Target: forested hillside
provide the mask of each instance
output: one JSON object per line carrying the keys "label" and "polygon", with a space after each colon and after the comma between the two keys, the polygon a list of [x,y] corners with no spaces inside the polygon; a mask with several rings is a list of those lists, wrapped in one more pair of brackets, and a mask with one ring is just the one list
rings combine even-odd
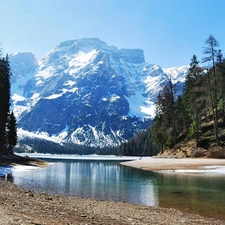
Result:
{"label": "forested hillside", "polygon": [[152,131],[152,127],[150,127],[145,131],[143,131],[135,136],[135,137],[131,139],[127,142],[122,143],[119,147],[118,151],[118,155],[135,156],[151,156],[155,155],[159,153],[159,146],[157,145],[153,145]]}
{"label": "forested hillside", "polygon": [[86,155],[90,154],[109,155],[109,154],[116,155],[117,153],[117,149],[112,147],[98,148],[84,146],[72,143],[64,143],[63,145],[58,143],[43,139],[39,138],[29,137],[31,138],[28,137],[21,139],[14,149],[17,153],[39,153],[60,154],[71,154]]}
{"label": "forested hillside", "polygon": [[[222,52],[219,48],[219,43],[211,34],[205,42],[204,52],[204,57],[200,62],[195,54],[191,59],[190,66],[187,73],[182,95],[175,98],[176,87],[172,82],[172,77],[166,86],[165,85],[160,93],[158,93],[154,120],[152,126],[145,132],[134,138],[120,146],[119,153],[124,155],[128,154],[137,155],[145,155],[147,149],[154,149],[156,145],[162,153],[164,150],[173,148],[177,150],[181,144],[190,140],[195,143],[195,149],[200,148],[208,149],[214,146],[221,147],[225,146],[225,67],[225,62],[223,58]],[[134,150],[133,146],[136,146],[141,139],[145,141],[141,143],[142,149],[139,151]],[[149,151],[150,155],[154,155],[158,151]],[[143,147],[146,143],[147,147]]]}

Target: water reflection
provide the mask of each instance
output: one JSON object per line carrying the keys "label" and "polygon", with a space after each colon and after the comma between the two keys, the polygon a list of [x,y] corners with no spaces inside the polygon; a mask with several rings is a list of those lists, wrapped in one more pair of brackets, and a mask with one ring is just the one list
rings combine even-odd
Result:
{"label": "water reflection", "polygon": [[85,198],[92,198],[102,200],[122,201],[132,203],[142,204],[150,206],[156,206],[174,208],[191,213],[194,213],[210,217],[215,217],[225,219],[225,176],[202,176],[198,175],[196,176],[177,174],[156,173],[135,169],[120,165],[118,161],[64,160],[51,160],[49,165],[45,168],[27,171],[13,171],[13,179],[15,183],[29,189],[45,192]]}
{"label": "water reflection", "polygon": [[225,220],[225,194],[224,190],[225,186],[225,176],[206,175],[208,176],[193,175],[171,174],[165,174],[161,173],[163,174],[158,174],[158,196],[159,206],[164,207],[171,208],[171,207],[179,209],[182,211],[203,215],[209,217],[217,217]]}
{"label": "water reflection", "polygon": [[67,160],[59,161],[55,160],[45,168],[32,171],[20,172],[14,172],[13,174],[15,183],[27,188],[71,196],[86,198],[93,198],[103,200],[121,201],[149,205],[149,206],[158,205],[158,198],[156,180],[151,174],[151,172],[136,170],[126,167],[120,165],[118,161],[84,161],[80,160],[76,161],[72,160]]}
{"label": "water reflection", "polygon": [[1,175],[0,174],[0,179],[7,181],[9,181],[13,183],[14,182],[14,178],[12,174],[13,173],[7,173],[9,174]]}

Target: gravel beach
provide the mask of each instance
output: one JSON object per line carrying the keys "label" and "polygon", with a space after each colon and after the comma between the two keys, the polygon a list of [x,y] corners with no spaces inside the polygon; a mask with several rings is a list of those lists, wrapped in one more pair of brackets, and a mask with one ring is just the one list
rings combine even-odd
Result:
{"label": "gravel beach", "polygon": [[[142,225],[146,224],[163,225],[200,224],[220,225],[225,224],[225,221],[214,218],[208,218],[197,215],[185,213],[175,209],[169,208],[164,208],[132,204],[121,202],[115,202],[86,199],[47,194],[25,189],[14,184],[10,180],[6,181],[3,177],[0,181],[0,224],[19,225],[17,224],[29,225],[33,224],[40,225],[54,224],[58,225],[71,224],[101,224],[107,225],[134,224]],[[155,170],[178,168],[182,168],[187,167],[178,163],[182,163],[187,162],[189,168],[198,168],[198,166],[215,164],[218,165],[225,165],[225,161],[221,160],[213,162],[212,160],[206,161],[185,159],[185,161],[178,159],[167,160],[161,159],[149,159],[151,158],[122,163],[127,165],[143,169]],[[168,165],[174,162],[176,166]],[[39,165],[36,161],[35,164]],[[43,166],[43,163],[39,164]]]}
{"label": "gravel beach", "polygon": [[131,204],[120,202],[100,201],[88,199],[84,199],[46,194],[24,189],[8,181],[0,180],[0,225],[8,224],[13,225],[24,224],[22,225],[34,224],[38,225],[51,224],[63,225],[68,224],[102,224],[106,225],[133,224],[137,224],[141,225],[148,224],[160,225],[197,224],[202,224],[219,225],[225,224],[225,221],[223,221],[211,218],[207,218],[196,215],[184,213],[174,209],[169,209]]}

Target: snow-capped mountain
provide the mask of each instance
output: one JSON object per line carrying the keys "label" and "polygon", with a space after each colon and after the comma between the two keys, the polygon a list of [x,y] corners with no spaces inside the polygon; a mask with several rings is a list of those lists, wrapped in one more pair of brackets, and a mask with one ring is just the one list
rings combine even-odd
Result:
{"label": "snow-capped mountain", "polygon": [[142,49],[119,49],[113,46],[109,46],[104,42],[96,38],[83,39],[67,41],[61,43],[37,61],[31,53],[21,53],[10,55],[10,60],[13,76],[11,93],[12,91],[12,96],[14,111],[18,121],[19,133],[28,132],[41,136],[45,136],[54,141],[62,142],[70,142],[82,145],[97,147],[114,146],[132,137],[149,126],[154,113],[154,102],[159,91],[168,80],[168,74],[173,76],[173,83],[183,82],[186,67],[162,70],[158,65],[146,63]]}
{"label": "snow-capped mountain", "polygon": [[178,96],[182,91],[184,82],[185,82],[186,75],[188,68],[189,70],[189,65],[185,65],[185,66],[176,67],[166,68],[163,69],[164,73],[166,73],[171,80],[174,85],[175,83],[175,89],[177,93]]}

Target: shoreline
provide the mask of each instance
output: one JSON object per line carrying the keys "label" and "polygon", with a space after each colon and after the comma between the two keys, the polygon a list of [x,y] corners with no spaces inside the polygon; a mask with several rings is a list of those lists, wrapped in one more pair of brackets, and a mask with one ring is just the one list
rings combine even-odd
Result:
{"label": "shoreline", "polygon": [[[207,172],[212,172],[209,174],[219,174],[216,170],[215,171],[216,167],[225,167],[225,159],[200,158],[159,158],[155,157],[157,158],[141,158],[138,160],[123,162],[120,164],[127,166],[139,169],[151,171],[156,172],[173,172],[171,173],[181,172],[187,174],[199,174],[204,175],[202,174],[207,174]],[[225,170],[223,170],[223,174],[225,174]]]}
{"label": "shoreline", "polygon": [[[205,224],[218,225],[225,224],[225,220],[221,220],[216,218],[209,218],[195,214],[191,214],[171,208],[165,208],[149,206],[119,202],[115,202],[90,199],[84,199],[73,197],[62,196],[53,194],[48,194],[25,189],[11,182],[0,179],[0,215],[4,224],[60,224],[127,224],[160,224],[164,225],[183,224]],[[219,164],[225,166],[225,160],[197,159],[185,159],[149,158],[141,158],[141,160],[129,161],[120,163],[123,165],[134,167],[140,169],[159,171],[166,168],[169,169],[179,168],[196,168],[200,169],[202,165],[211,165],[220,162]],[[16,155],[17,160],[22,159],[25,161],[19,161],[12,163],[12,158],[4,162],[5,167],[10,162],[10,166],[21,165],[38,166],[42,167],[46,165],[46,162],[27,157],[18,158]],[[190,163],[186,164],[181,167],[181,163],[186,161]],[[3,160],[0,156],[0,166]]]}
{"label": "shoreline", "polygon": [[0,167],[5,166],[16,166],[20,165],[25,166],[31,166],[44,167],[49,164],[48,163],[48,162],[33,158],[27,156],[25,157],[14,154],[12,155],[5,155],[7,156],[1,155],[0,158]]}
{"label": "shoreline", "polygon": [[186,213],[172,208],[164,208],[119,202],[105,201],[89,199],[84,199],[73,197],[69,197],[51,194],[41,193],[34,191],[25,189],[10,182],[0,179],[0,209],[1,223],[2,225],[7,224],[40,224],[44,225],[53,224],[61,225],[66,224],[107,224],[112,225],[137,224],[168,225],[181,224],[220,225],[225,224],[225,221],[214,218],[209,218],[193,214]]}

